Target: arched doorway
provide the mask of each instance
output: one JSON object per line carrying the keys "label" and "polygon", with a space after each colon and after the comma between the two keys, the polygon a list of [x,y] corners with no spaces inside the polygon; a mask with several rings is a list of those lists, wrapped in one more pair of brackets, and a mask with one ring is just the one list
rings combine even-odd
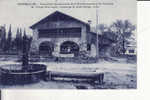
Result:
{"label": "arched doorway", "polygon": [[63,54],[74,54],[74,56],[78,56],[79,52],[79,48],[78,44],[74,43],[76,42],[68,41],[63,42],[60,46],[60,53]]}
{"label": "arched doorway", "polygon": [[46,41],[44,42],[42,42],[39,46],[39,54],[42,55],[47,55],[52,56],[52,52],[54,51],[54,44],[50,42]]}

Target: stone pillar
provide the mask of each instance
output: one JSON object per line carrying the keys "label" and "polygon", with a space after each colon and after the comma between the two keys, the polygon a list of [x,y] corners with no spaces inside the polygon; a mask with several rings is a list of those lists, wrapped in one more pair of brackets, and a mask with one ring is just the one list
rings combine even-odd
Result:
{"label": "stone pillar", "polygon": [[82,27],[81,37],[81,41],[80,45],[81,43],[80,47],[80,51],[87,51],[87,42],[86,37],[87,33],[86,32],[86,28],[84,27]]}
{"label": "stone pillar", "polygon": [[58,43],[57,42],[54,46],[54,48],[53,55],[57,57],[59,57],[60,51],[60,44]]}

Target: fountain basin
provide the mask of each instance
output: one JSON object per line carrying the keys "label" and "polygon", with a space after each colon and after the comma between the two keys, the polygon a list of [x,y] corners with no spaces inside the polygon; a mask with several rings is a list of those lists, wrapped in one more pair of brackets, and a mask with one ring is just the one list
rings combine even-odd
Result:
{"label": "fountain basin", "polygon": [[22,70],[22,65],[20,64],[11,64],[7,65],[4,65],[0,67],[1,79],[1,83],[5,85],[9,85],[22,84],[27,84],[31,83],[38,82],[43,79],[44,79],[47,68],[46,65],[40,64],[30,64],[26,67],[29,69],[24,70],[23,68]]}

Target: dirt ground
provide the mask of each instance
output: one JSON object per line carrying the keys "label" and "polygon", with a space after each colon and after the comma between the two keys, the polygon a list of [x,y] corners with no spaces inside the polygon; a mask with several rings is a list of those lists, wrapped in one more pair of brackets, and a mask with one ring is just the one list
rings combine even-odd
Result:
{"label": "dirt ground", "polygon": [[[45,81],[41,81],[37,83],[30,84],[24,85],[4,86],[0,85],[0,88],[14,88],[23,89],[21,88],[28,89],[34,88],[37,89],[76,89],[136,89],[137,87],[137,75],[136,70],[137,72],[137,67],[136,63],[126,63],[126,59],[120,59],[116,62],[112,61],[107,61],[101,60],[100,59],[98,63],[90,64],[84,64],[66,63],[45,62],[37,62],[35,63],[45,64],[47,65],[47,69],[51,71],[58,71],[77,72],[104,72],[104,84],[102,85],[85,82],[78,81],[72,80],[64,80],[51,81],[47,82]],[[2,61],[1,60],[0,65],[11,64],[16,64],[16,62],[12,61]]]}

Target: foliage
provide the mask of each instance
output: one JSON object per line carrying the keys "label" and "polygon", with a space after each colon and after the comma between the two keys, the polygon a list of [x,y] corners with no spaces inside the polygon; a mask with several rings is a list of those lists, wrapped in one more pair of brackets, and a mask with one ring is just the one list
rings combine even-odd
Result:
{"label": "foliage", "polygon": [[16,49],[18,50],[16,51],[21,51],[22,49],[22,40],[23,42],[22,35],[22,30],[18,28],[17,27],[17,31],[16,36],[14,40]]}
{"label": "foliage", "polygon": [[[23,41],[22,30],[21,28],[17,28],[16,36],[14,37],[12,37],[13,34],[11,24],[8,31],[8,33],[6,33],[6,29],[5,26],[0,27],[0,50],[2,54],[12,54],[12,53],[14,54],[21,53],[23,48]],[[33,38],[26,35],[26,37],[28,41],[27,46],[28,44],[28,51],[29,51],[32,39]],[[24,34],[26,34],[25,30],[24,29]]]}
{"label": "foliage", "polygon": [[23,69],[25,69],[26,71],[28,64],[29,61],[28,56],[28,47],[29,49],[28,45],[28,41],[25,30],[24,29],[24,34],[22,44],[23,42],[23,47],[22,52],[23,50],[22,63]]}
{"label": "foliage", "polygon": [[87,60],[89,57],[88,52],[86,51],[81,51],[79,52],[79,56],[82,60],[83,59]]}
{"label": "foliage", "polygon": [[[105,25],[106,24],[101,24],[97,26],[98,30],[98,33],[100,30],[101,34],[101,38],[99,38],[99,42],[103,49],[103,45],[108,45],[109,42],[109,46],[111,50],[112,49],[111,51],[112,55],[117,55],[124,54],[126,50],[126,46],[132,42],[134,42],[133,40],[134,40],[136,39],[132,39],[132,41],[130,39],[133,35],[134,37],[134,32],[136,28],[136,26],[132,24],[129,20],[117,20],[114,22],[109,26]],[[104,50],[103,52],[105,52]],[[101,48],[100,49],[101,51]]]}
{"label": "foliage", "polygon": [[123,20],[125,21],[121,20],[117,20],[117,21],[113,23],[110,27],[110,31],[117,36],[117,43],[115,44],[116,50],[114,50],[120,53],[124,53],[123,54],[125,53],[125,48],[128,43],[129,43],[128,39],[130,38],[133,33],[133,32],[136,28],[135,25],[134,25],[128,20]]}
{"label": "foliage", "polygon": [[3,26],[1,27],[0,36],[0,48],[1,48],[3,52],[5,52],[7,48],[6,47],[6,30],[5,26]]}
{"label": "foliage", "polygon": [[[132,23],[129,20],[124,20],[124,21],[123,20],[118,20],[111,25],[110,27],[111,31],[113,31],[114,33],[118,35],[118,38],[120,38],[123,36],[126,38],[130,37],[135,29],[136,28],[135,25],[132,25]],[[120,36],[120,37],[119,37]]]}
{"label": "foliage", "polygon": [[8,35],[6,44],[7,48],[6,46],[7,50],[7,51],[11,51],[10,50],[12,47],[12,35],[11,24],[9,28]]}

